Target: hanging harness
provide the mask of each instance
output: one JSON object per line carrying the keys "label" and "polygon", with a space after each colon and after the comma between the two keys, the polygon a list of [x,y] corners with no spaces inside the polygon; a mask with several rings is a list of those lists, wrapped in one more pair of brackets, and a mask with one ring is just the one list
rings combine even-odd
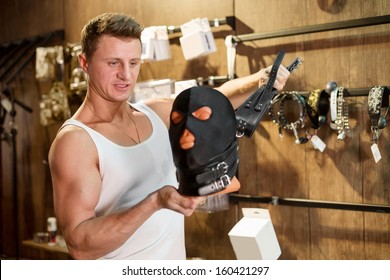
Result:
{"label": "hanging harness", "polygon": [[[236,111],[237,128],[236,135],[238,137],[246,136],[251,137],[253,133],[256,129],[260,121],[269,107],[277,91],[273,86],[275,82],[277,75],[278,70],[284,57],[285,53],[284,51],[279,51],[274,63],[269,74],[269,79],[267,84],[262,86],[245,101]],[[302,63],[300,59],[296,58],[293,63],[286,67],[286,68],[290,73],[297,68]]]}

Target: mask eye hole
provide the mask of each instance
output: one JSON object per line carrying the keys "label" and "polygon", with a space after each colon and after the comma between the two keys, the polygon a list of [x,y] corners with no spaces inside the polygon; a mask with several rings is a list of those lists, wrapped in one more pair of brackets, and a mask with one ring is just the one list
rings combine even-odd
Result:
{"label": "mask eye hole", "polygon": [[171,120],[173,124],[177,124],[181,122],[183,120],[183,116],[180,112],[174,111],[171,114]]}
{"label": "mask eye hole", "polygon": [[204,107],[201,107],[192,113],[193,116],[198,119],[204,121],[209,119],[212,113],[212,109],[211,108],[207,106],[202,106]]}

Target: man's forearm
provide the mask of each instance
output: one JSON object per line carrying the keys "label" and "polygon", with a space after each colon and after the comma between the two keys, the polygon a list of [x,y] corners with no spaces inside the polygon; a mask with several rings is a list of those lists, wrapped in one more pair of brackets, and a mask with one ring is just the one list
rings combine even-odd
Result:
{"label": "man's forearm", "polygon": [[228,81],[216,89],[223,93],[224,95],[228,97],[232,104],[235,109],[239,107],[250,95],[256,91],[261,83],[261,78],[263,74],[264,69],[248,76],[243,77]]}

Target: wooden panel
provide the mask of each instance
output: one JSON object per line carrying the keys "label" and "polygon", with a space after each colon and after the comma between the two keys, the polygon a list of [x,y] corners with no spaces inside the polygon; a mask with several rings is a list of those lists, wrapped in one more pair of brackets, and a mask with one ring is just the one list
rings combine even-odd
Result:
{"label": "wooden panel", "polygon": [[[32,114],[24,110],[20,106],[16,106],[16,113],[15,120],[17,128],[16,139],[16,150],[17,162],[16,169],[13,169],[12,160],[14,153],[11,143],[2,142],[2,148],[3,174],[2,178],[4,185],[2,202],[5,202],[2,220],[3,224],[8,226],[1,227],[4,233],[4,253],[8,255],[12,255],[16,247],[14,238],[16,237],[15,229],[16,229],[15,221],[18,221],[19,239],[31,239],[34,232],[46,230],[46,218],[54,215],[53,206],[53,196],[49,169],[47,163],[47,154],[52,140],[59,126],[54,125],[45,128],[40,125],[39,104],[41,94],[35,79],[35,61],[32,61],[14,82],[12,86],[14,91],[15,96],[20,102],[33,109]],[[16,219],[14,208],[14,192],[17,196],[18,216]],[[17,175],[17,185],[15,186],[13,182],[13,175],[15,171]],[[6,133],[10,133],[10,125],[5,126]],[[6,124],[11,120],[9,114],[6,118]]]}
{"label": "wooden panel", "polygon": [[235,255],[228,236],[228,233],[238,221],[236,211],[236,207],[231,203],[229,210],[213,212],[209,213],[205,212],[195,212],[193,216],[186,218],[185,222],[186,226],[186,245],[188,258],[215,259],[235,259]]}
{"label": "wooden panel", "polygon": [[3,9],[0,9],[0,43],[15,41],[49,33],[53,31],[64,29],[64,17],[63,8],[64,0],[41,0],[37,1],[21,0],[16,0],[12,1],[3,1],[0,5]]}
{"label": "wooden panel", "polygon": [[[352,136],[344,141],[337,140],[337,134],[327,126],[320,129],[317,133],[327,146],[323,154],[309,145],[294,145],[292,136],[285,133],[282,139],[278,139],[277,129],[266,119],[259,128],[254,140],[245,140],[240,142],[240,179],[242,186],[240,193],[268,196],[293,197],[347,202],[389,204],[389,186],[383,180],[389,182],[388,173],[384,171],[382,166],[388,166],[388,142],[383,134],[380,143],[383,159],[378,164],[374,163],[370,150],[369,121],[367,111],[367,97],[348,98]],[[285,61],[292,60],[291,56],[299,56],[305,61],[300,70],[294,73],[286,86],[286,90],[306,91],[317,88],[325,88],[326,83],[332,80],[348,88],[370,87],[377,84],[390,85],[390,79],[382,74],[389,71],[389,66],[382,63],[390,60],[388,36],[390,30],[388,25],[293,36],[282,38],[248,42],[238,46],[239,53],[237,71],[242,76],[254,71],[248,62],[259,61],[266,65],[274,59],[277,50],[284,48],[287,52]],[[379,247],[382,242],[388,242],[389,217],[385,215],[349,211],[293,208],[278,206],[271,212],[283,253],[281,258],[324,259],[371,259],[389,257],[389,246]],[[380,15],[389,13],[389,1],[362,1],[360,6],[341,0],[345,5],[338,8],[340,12],[326,13],[327,1],[290,1],[288,5],[283,6],[281,1],[274,1],[271,8],[262,1],[247,1],[236,5],[236,17],[257,32],[275,31],[280,29]],[[249,10],[263,14],[270,13],[273,17],[263,17],[247,16]],[[296,239],[300,234],[305,235],[310,242]],[[253,151],[257,151],[255,157]]]}

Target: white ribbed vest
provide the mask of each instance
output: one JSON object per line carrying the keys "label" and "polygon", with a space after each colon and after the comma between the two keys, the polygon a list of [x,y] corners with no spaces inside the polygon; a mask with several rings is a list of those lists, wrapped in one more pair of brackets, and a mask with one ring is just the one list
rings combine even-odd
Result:
{"label": "white ribbed vest", "polygon": [[[142,200],[149,194],[166,185],[171,185],[177,187],[177,183],[169,140],[168,131],[161,119],[149,108],[143,103],[131,104],[149,118],[153,128],[152,135],[141,143],[134,146],[126,147],[115,144],[99,133],[78,121],[73,119],[67,120],[64,125],[73,125],[83,128],[91,137],[98,151],[100,173],[102,180],[102,190],[99,201],[95,209],[98,217],[130,208]],[[185,259],[184,226],[184,216],[168,209],[162,209],[153,214],[120,248],[105,256],[101,259]]]}

